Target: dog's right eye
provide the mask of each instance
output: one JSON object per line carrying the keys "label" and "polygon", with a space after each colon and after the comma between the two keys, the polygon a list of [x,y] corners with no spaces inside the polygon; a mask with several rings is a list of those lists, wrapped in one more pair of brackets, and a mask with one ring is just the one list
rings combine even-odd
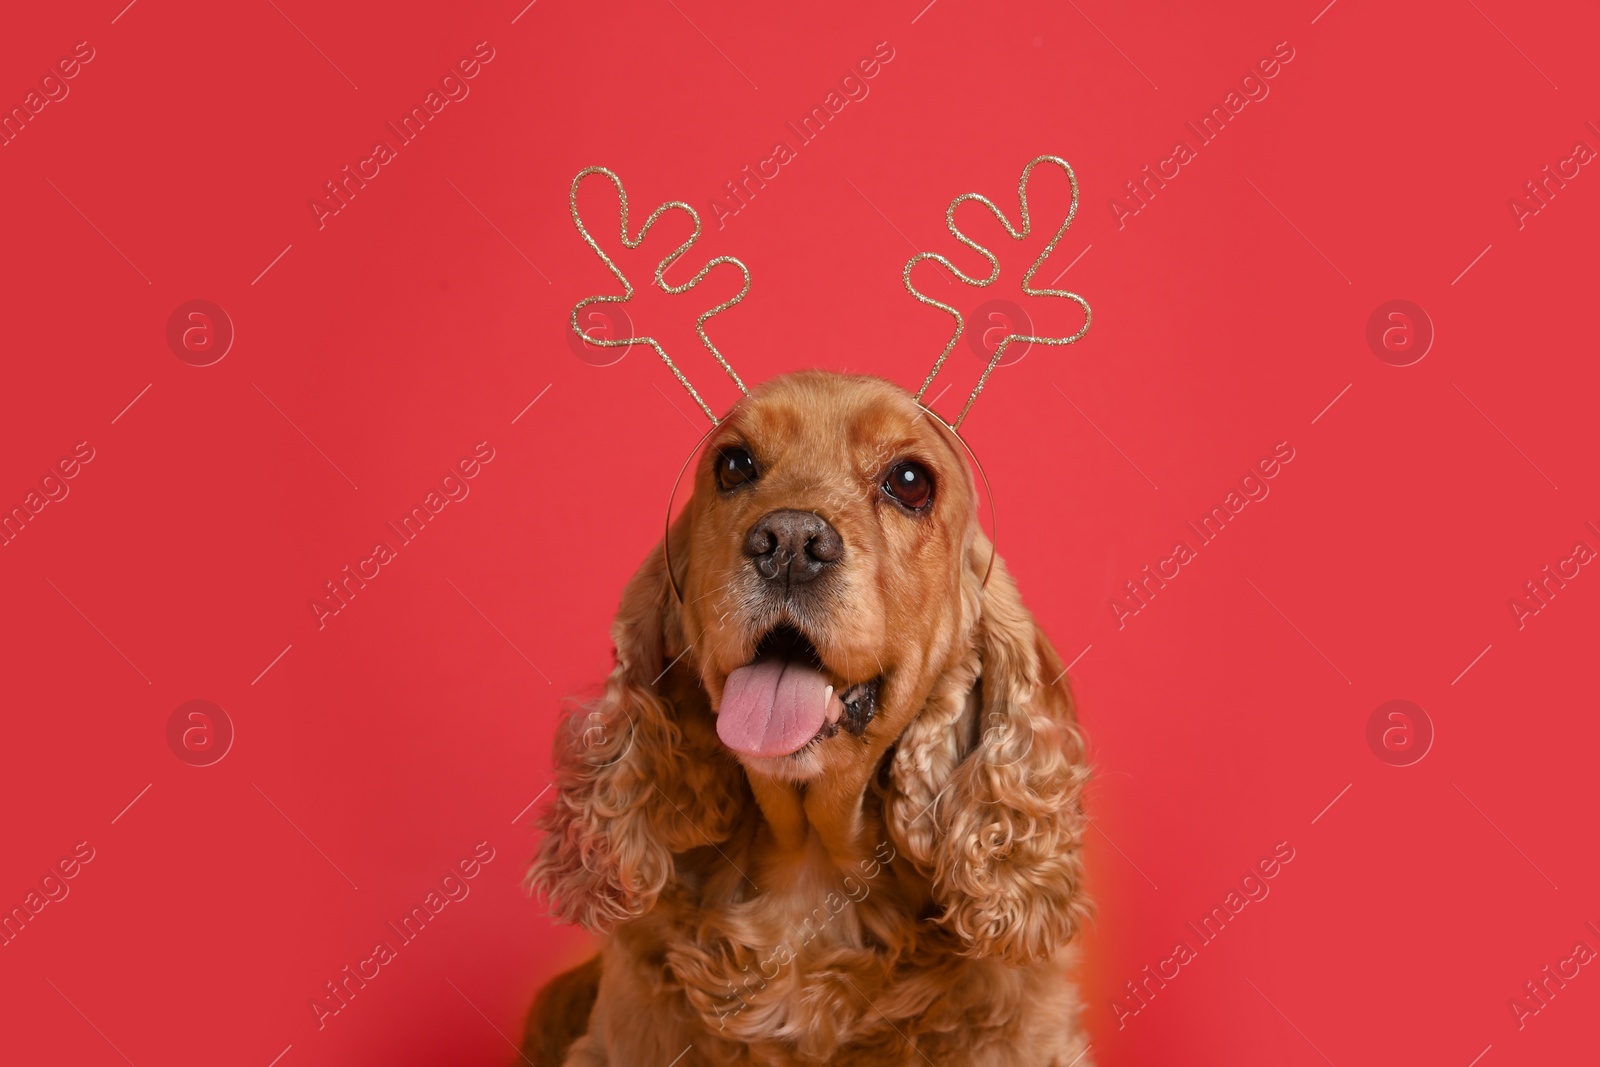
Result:
{"label": "dog's right eye", "polygon": [[726,491],[754,481],[760,476],[755,460],[748,451],[742,448],[728,448],[719,455],[716,468],[716,476],[719,488]]}

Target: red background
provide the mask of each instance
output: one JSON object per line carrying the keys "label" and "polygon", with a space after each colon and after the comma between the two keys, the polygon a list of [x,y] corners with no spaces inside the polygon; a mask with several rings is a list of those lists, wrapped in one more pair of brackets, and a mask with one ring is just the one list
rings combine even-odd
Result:
{"label": "red background", "polygon": [[[752,267],[753,293],[709,328],[749,380],[816,364],[920,383],[948,321],[904,295],[898,273],[915,249],[956,253],[941,216],[955,194],[980,190],[1014,214],[1020,166],[1042,152],[1068,157],[1083,185],[1079,218],[1042,274],[1087,296],[1096,318],[1086,339],[1001,369],[964,429],[995,485],[1001,550],[1071,671],[1097,765],[1089,864],[1100,919],[1086,939],[1086,1019],[1100,1064],[1550,1064],[1593,1053],[1600,975],[1587,966],[1521,1027],[1506,1003],[1599,923],[1593,666],[1600,580],[1586,567],[1520,629],[1507,601],[1582,540],[1598,549],[1592,308],[1600,178],[1586,166],[1520,227],[1507,202],[1581,140],[1598,148],[1593,9],[1506,3],[1141,5],[821,4],[770,14],[718,0],[328,6],[112,0],[11,10],[0,43],[0,101],[12,108],[82,39],[96,55],[0,154],[0,189],[8,203],[0,504],[15,507],[80,440],[96,455],[0,554],[6,734],[0,904],[12,909],[82,840],[96,856],[0,953],[7,1062],[215,1064],[502,1063],[538,983],[590,951],[583,934],[551,926],[519,891],[560,702],[593,690],[609,665],[607,626],[622,584],[658,536],[668,488],[705,422],[648,350],[600,368],[575,356],[563,334],[571,305],[612,285],[567,218],[567,183],[589,163],[621,173],[637,213],[679,197],[705,214],[708,232],[683,265],[733,253]],[[483,440],[496,456],[429,528],[320,631],[308,602]],[[1120,629],[1107,602],[1283,440],[1296,456],[1220,537]],[[421,936],[319,1031],[308,1002],[483,840],[496,856]],[[419,137],[320,229],[307,203],[483,40],[495,56]],[[855,101],[719,231],[711,201],[882,40],[895,52]],[[1120,1029],[1112,1001],[1282,840],[1296,856],[1224,932]],[[1295,55],[1212,143],[1120,228],[1110,203],[1282,41]],[[734,291],[726,269],[682,301],[639,296],[633,321],[663,337],[720,408],[733,396],[688,333],[693,313]],[[191,298],[220,304],[237,332],[225,359],[196,368],[168,349],[167,318]],[[1396,368],[1367,347],[1367,317],[1396,297],[1421,305],[1437,334],[1424,360]],[[1391,767],[1367,746],[1367,718],[1390,698],[1420,704],[1437,736],[1420,763]],[[194,698],[222,706],[237,735],[220,763],[191,767],[167,745],[168,717]],[[952,416],[980,364],[962,341],[939,409]],[[1035,223],[1052,230],[1065,202],[1060,178],[1040,172]],[[615,245],[615,209],[597,183],[586,214]],[[1000,290],[1011,291],[1032,252],[1007,246]],[[1031,299],[1035,321],[1070,333],[1071,315]],[[658,256],[688,229],[671,217],[652,241]]]}

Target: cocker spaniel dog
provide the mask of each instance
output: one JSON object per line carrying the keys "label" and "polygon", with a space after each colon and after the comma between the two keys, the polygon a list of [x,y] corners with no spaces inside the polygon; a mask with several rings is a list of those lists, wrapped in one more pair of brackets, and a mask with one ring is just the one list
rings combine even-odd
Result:
{"label": "cocker spaniel dog", "polygon": [[1068,945],[1089,911],[1080,883],[1087,763],[1058,657],[1031,617],[978,522],[976,488],[961,443],[896,384],[811,370],[773,380],[752,392],[715,429],[695,474],[692,501],[626,587],[613,629],[616,659],[602,698],[569,716],[556,737],[557,788],[529,879],[559,918],[610,935],[599,957],[554,979],[534,1001],[524,1053],[537,1067],[740,1067],[897,1065],[1070,1067],[1085,1051]]}

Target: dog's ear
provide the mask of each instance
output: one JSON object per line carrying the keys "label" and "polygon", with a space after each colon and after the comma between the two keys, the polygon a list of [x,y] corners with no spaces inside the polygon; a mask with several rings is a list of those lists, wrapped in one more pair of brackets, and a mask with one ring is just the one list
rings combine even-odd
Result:
{"label": "dog's ear", "polygon": [[[674,854],[728,839],[742,807],[735,774],[715,745],[714,725],[702,690],[674,682],[685,675],[670,671],[671,658],[684,648],[676,598],[667,580],[662,549],[658,546],[627,585],[612,630],[616,661],[601,698],[570,713],[558,727],[555,742],[555,798],[538,820],[546,834],[528,876],[529,887],[549,901],[554,916],[602,933],[651,909],[673,870]],[[695,668],[686,655],[679,666],[691,677]],[[683,528],[678,524],[671,532],[677,547]]]}
{"label": "dog's ear", "polygon": [[1023,604],[1003,564],[997,560],[986,589],[976,591],[991,548],[981,537],[972,550],[979,569],[969,569],[969,601],[978,604],[970,651],[937,682],[924,710],[901,736],[890,771],[895,789],[888,806],[890,830],[930,880],[941,923],[961,940],[968,956],[995,956],[1017,964],[1044,959],[1072,938],[1091,911],[1082,889],[1081,842],[1088,826],[1080,801],[1089,771],[1060,661]]}

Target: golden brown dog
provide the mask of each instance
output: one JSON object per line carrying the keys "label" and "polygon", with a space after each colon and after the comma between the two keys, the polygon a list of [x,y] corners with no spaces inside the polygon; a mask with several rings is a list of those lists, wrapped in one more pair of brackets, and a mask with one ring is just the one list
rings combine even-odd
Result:
{"label": "golden brown dog", "polygon": [[524,1052],[538,1067],[744,1065],[1058,1067],[1086,1063],[1067,946],[1089,909],[1081,888],[1082,791],[1088,772],[1061,666],[979,527],[973,479],[960,442],[899,387],[879,379],[807,371],[770,381],[736,406],[711,436],[686,510],[627,586],[613,629],[617,660],[600,701],[570,716],[556,738],[557,796],[540,820],[546,835],[529,877],[560,918],[612,936],[598,959],[554,980],[535,1002]]}

